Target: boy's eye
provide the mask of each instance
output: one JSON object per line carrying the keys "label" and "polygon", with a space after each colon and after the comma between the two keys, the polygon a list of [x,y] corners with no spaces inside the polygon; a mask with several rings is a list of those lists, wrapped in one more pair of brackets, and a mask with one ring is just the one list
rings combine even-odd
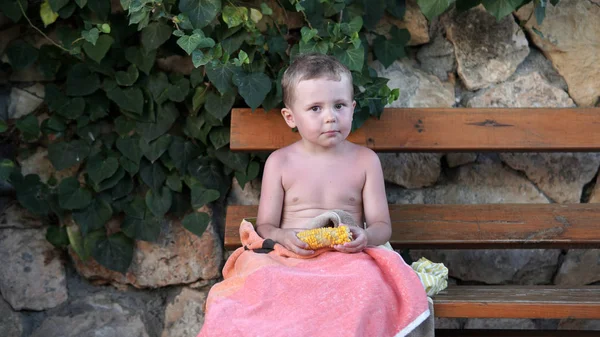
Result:
{"label": "boy's eye", "polygon": [[311,110],[315,112],[319,111],[319,107],[318,106],[314,106],[310,108],[312,109]]}
{"label": "boy's eye", "polygon": [[335,107],[338,111],[340,109],[345,105],[341,104],[336,104]]}

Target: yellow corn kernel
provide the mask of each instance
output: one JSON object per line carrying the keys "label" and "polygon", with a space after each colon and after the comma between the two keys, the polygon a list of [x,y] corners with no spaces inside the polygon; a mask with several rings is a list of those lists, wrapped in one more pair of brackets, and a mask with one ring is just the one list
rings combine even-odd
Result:
{"label": "yellow corn kernel", "polygon": [[332,247],[335,245],[342,244],[352,241],[352,234],[347,226],[340,226],[335,228],[325,227],[327,228],[319,228],[301,231],[297,235],[300,240],[308,244],[310,249],[318,249],[326,247]]}

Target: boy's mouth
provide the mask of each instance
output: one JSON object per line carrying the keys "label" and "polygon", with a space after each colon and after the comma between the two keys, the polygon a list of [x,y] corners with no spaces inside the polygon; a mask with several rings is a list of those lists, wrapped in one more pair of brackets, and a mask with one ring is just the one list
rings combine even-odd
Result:
{"label": "boy's mouth", "polygon": [[334,134],[340,132],[337,130],[331,130],[323,132],[323,134]]}

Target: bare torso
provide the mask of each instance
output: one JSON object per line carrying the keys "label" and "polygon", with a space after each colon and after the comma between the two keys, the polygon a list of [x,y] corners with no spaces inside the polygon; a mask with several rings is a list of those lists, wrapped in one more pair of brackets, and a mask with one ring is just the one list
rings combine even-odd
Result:
{"label": "bare torso", "polygon": [[285,191],[280,228],[306,228],[309,220],[329,210],[336,209],[341,209],[351,213],[357,224],[363,222],[363,213],[362,192],[366,177],[366,172],[361,162],[361,156],[364,151],[358,146],[347,142],[348,150],[334,156],[305,155],[300,153],[301,149],[294,145],[282,149],[285,158],[282,170],[282,184]]}

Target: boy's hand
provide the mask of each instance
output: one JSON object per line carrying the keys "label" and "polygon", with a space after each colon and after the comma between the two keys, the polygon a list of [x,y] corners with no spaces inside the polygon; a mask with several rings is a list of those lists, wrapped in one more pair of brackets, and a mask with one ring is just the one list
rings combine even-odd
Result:
{"label": "boy's hand", "polygon": [[[347,225],[351,232],[353,236],[353,241],[339,245],[335,245],[334,248],[338,251],[346,253],[353,253],[360,252],[367,247],[368,242],[368,238],[367,233],[363,228],[356,226]],[[340,226],[344,224],[339,224]]]}
{"label": "boy's hand", "polygon": [[278,238],[277,242],[281,244],[289,250],[300,255],[308,256],[314,254],[313,250],[308,249],[309,245],[298,238],[297,234],[304,229],[280,229],[278,234]]}

